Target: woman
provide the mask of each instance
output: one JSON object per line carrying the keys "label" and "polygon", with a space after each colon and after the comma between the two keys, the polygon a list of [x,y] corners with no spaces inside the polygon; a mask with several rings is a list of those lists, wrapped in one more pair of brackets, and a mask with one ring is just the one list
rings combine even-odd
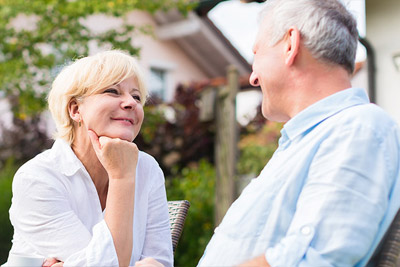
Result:
{"label": "woman", "polygon": [[[16,173],[13,183],[13,197],[10,212],[10,219],[14,229],[13,243],[11,253],[40,255],[47,258],[54,257],[66,266],[121,266],[151,264],[173,266],[172,246],[163,173],[154,158],[138,149],[133,142],[141,127],[144,115],[143,108],[147,94],[142,75],[134,58],[121,51],[113,50],[80,59],[63,69],[53,83],[48,99],[49,108],[57,126],[56,140],[52,148],[40,154],[22,166]],[[47,261],[46,265],[51,265],[55,261]]]}

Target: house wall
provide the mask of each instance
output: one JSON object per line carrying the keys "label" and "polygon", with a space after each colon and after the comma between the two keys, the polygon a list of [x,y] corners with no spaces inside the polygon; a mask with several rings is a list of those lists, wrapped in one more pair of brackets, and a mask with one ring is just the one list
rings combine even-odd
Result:
{"label": "house wall", "polygon": [[[158,40],[156,36],[148,35],[140,33],[134,33],[132,40],[132,44],[141,48],[139,60],[149,83],[150,69],[152,67],[159,68],[167,70],[166,82],[167,84],[166,101],[172,101],[175,89],[179,83],[187,83],[193,81],[200,81],[209,78],[179,47],[177,44],[170,40]],[[92,15],[83,23],[94,31],[100,31],[107,30],[111,28],[118,28],[122,23],[122,19],[107,17],[103,15]],[[151,15],[142,11],[133,11],[127,14],[126,22],[138,27],[146,25],[150,25],[155,33],[157,25]],[[93,53],[97,49],[93,46]]]}
{"label": "house wall", "polygon": [[376,68],[376,97],[377,103],[388,112],[400,123],[400,71],[396,69],[393,60],[393,55],[400,52],[400,0],[384,0],[380,1],[372,0],[366,0],[366,39],[370,42],[373,47],[375,52]]}

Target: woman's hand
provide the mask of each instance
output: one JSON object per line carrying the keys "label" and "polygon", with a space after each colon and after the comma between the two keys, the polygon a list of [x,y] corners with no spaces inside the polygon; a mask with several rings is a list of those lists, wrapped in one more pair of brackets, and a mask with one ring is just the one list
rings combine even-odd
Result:
{"label": "woman's hand", "polygon": [[110,179],[117,179],[130,178],[135,177],[136,169],[138,158],[138,154],[139,152],[136,144],[117,138],[111,138],[104,136],[98,137],[94,131],[90,130],[88,132],[92,145],[99,160],[107,172]]}
{"label": "woman's hand", "polygon": [[117,138],[111,138],[104,136],[99,136],[93,131],[89,129],[88,134],[97,157],[107,172],[109,179],[109,185],[108,189],[105,214],[104,218],[111,233],[114,242],[115,248],[120,266],[128,266],[131,258],[133,243],[133,223],[134,207],[136,170],[139,152],[137,146],[133,143]]}
{"label": "woman's hand", "polygon": [[43,264],[42,267],[63,267],[64,262],[58,260],[54,258],[47,258]]}
{"label": "woman's hand", "polygon": [[139,266],[154,267],[163,267],[165,266],[156,260],[152,258],[143,258],[145,259],[136,262],[135,265],[135,266]]}

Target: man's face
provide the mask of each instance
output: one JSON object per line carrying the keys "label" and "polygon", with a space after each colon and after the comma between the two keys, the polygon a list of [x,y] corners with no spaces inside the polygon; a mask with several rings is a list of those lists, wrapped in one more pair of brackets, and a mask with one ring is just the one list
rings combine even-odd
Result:
{"label": "man's face", "polygon": [[254,58],[252,67],[253,71],[250,77],[250,83],[254,86],[260,86],[263,94],[262,107],[262,113],[265,118],[276,121],[287,121],[287,116],[282,112],[285,108],[285,102],[283,88],[283,84],[285,80],[285,75],[284,70],[285,64],[284,53],[285,49],[283,40],[272,46],[269,45],[269,37],[271,33],[269,19],[265,18],[262,23],[257,36],[253,48]]}

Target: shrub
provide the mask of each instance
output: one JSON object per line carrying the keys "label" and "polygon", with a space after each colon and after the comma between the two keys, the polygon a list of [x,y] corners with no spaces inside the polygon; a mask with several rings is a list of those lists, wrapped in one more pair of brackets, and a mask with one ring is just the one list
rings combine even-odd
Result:
{"label": "shrub", "polygon": [[175,100],[169,104],[161,104],[154,100],[145,107],[145,116],[141,131],[134,141],[140,149],[155,157],[166,176],[169,176],[173,167],[184,168],[194,162],[198,162],[202,157],[212,163],[213,159],[214,145],[214,121],[202,122],[199,117],[200,109],[196,104],[200,97],[199,88],[195,86],[186,86],[180,85],[176,91]]}
{"label": "shrub", "polygon": [[5,163],[3,167],[0,171],[0,234],[0,264],[6,262],[11,245],[11,241],[13,233],[13,229],[10,222],[8,213],[11,203],[12,191],[11,193],[12,180],[15,173],[18,167],[14,162],[13,158],[9,158]]}
{"label": "shrub", "polygon": [[214,199],[215,171],[213,166],[207,160],[200,160],[197,164],[193,164],[189,167],[183,168],[179,173],[176,169],[172,171],[174,176],[169,178],[166,183],[168,200],[180,200],[184,199],[188,200],[191,204],[185,223],[183,232],[175,253],[175,266],[196,266],[204,251],[213,233],[214,227],[213,218],[214,220]]}
{"label": "shrub", "polygon": [[278,141],[280,134],[280,130],[282,127],[282,123],[276,123],[268,121],[269,122],[264,123],[261,129],[253,132],[248,132],[242,136],[238,146],[240,151],[240,155],[237,168],[238,174],[251,174],[257,176],[272,156],[278,145]]}

